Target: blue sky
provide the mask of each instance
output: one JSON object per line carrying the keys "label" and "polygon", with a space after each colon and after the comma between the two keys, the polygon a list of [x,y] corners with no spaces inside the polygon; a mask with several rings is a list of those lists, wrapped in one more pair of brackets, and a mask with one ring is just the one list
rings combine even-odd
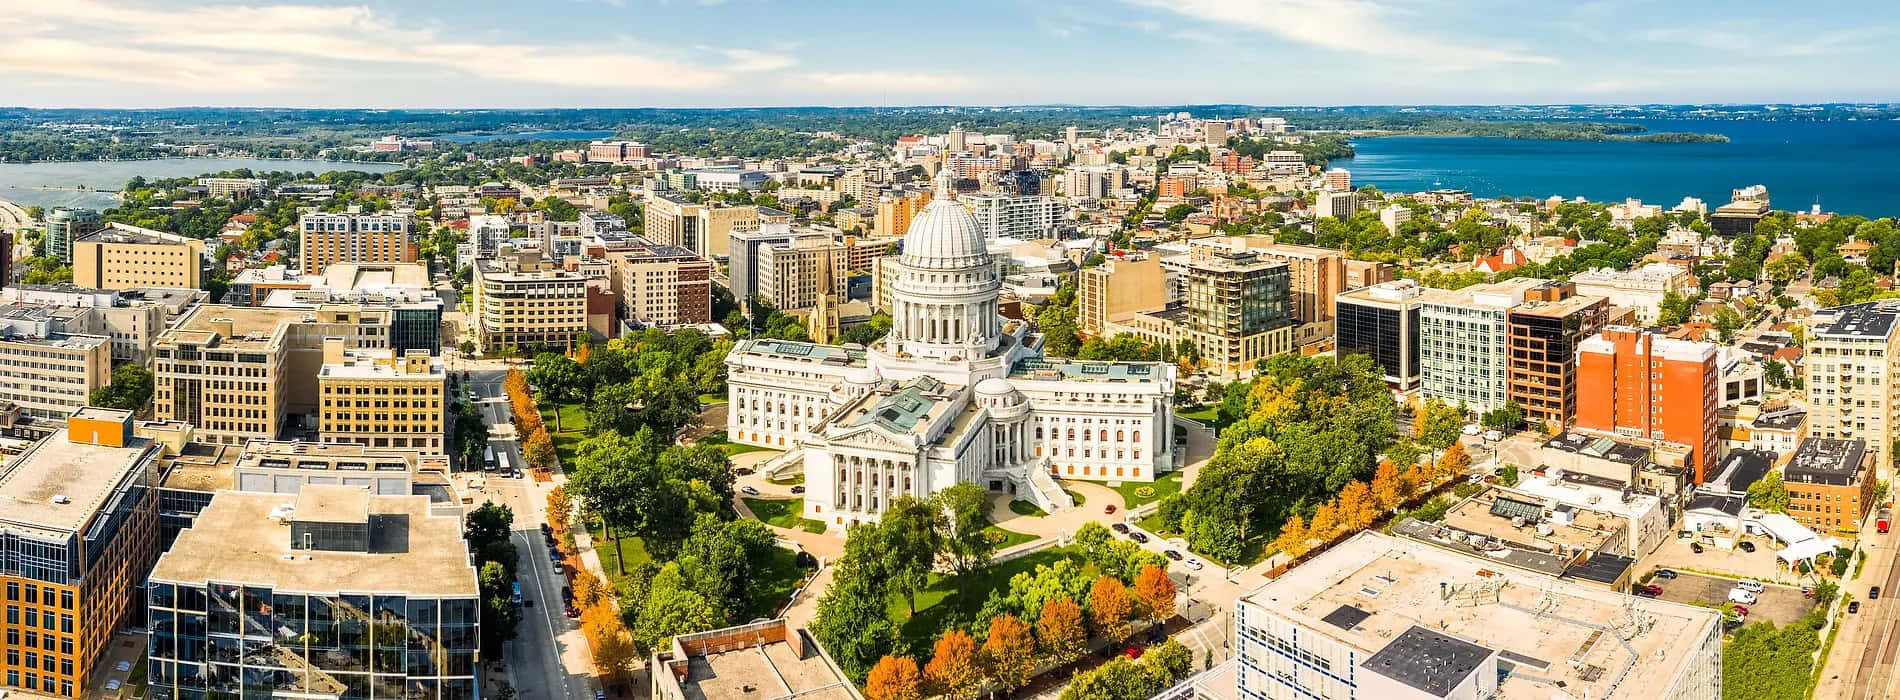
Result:
{"label": "blue sky", "polygon": [[1578,3],[1537,0],[903,0],[414,0],[395,2],[156,0],[0,0],[9,28],[0,42],[0,104],[31,106],[568,107],[1086,103],[1090,104],[1252,103],[1289,105],[1628,102],[1900,101],[1900,53],[1881,46],[1900,26],[1900,14],[1878,2],[1719,0],[1600,0]]}

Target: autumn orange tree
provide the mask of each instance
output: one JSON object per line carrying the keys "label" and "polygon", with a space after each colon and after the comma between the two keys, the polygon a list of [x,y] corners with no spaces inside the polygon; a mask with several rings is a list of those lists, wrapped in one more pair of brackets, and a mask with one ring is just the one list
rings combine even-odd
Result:
{"label": "autumn orange tree", "polygon": [[1158,625],[1175,614],[1177,593],[1176,586],[1163,567],[1151,565],[1142,568],[1135,581],[1136,596],[1141,600],[1147,619]]}
{"label": "autumn orange tree", "polygon": [[530,465],[540,468],[547,468],[553,464],[556,454],[550,438],[546,431],[544,426],[537,426],[523,444],[523,455]]}
{"label": "autumn orange tree", "polygon": [[550,528],[558,533],[568,529],[572,512],[572,503],[563,486],[556,486],[549,493],[547,499],[546,519],[550,523]]}
{"label": "autumn orange tree", "polygon": [[1037,663],[1036,644],[1029,626],[1014,616],[1007,614],[993,618],[987,638],[982,648],[984,661],[991,679],[1007,694],[1026,685]]}
{"label": "autumn orange tree", "polygon": [[1390,461],[1381,461],[1376,470],[1370,486],[1375,505],[1381,514],[1392,511],[1402,504],[1410,496],[1411,482],[1401,475],[1396,465]]}
{"label": "autumn orange tree", "polygon": [[1080,607],[1067,596],[1045,602],[1038,619],[1037,635],[1044,653],[1059,664],[1068,664],[1080,658],[1087,650],[1088,635],[1083,621]]}
{"label": "autumn orange tree", "polygon": [[962,700],[974,697],[983,679],[974,639],[964,630],[952,630],[938,639],[934,645],[932,658],[924,668],[924,676],[933,694],[946,696],[955,700]]}
{"label": "autumn orange tree", "polygon": [[1309,537],[1323,542],[1329,541],[1338,534],[1342,526],[1341,516],[1335,502],[1330,501],[1323,504],[1316,510],[1313,518],[1307,526]]}
{"label": "autumn orange tree", "polygon": [[1310,549],[1310,536],[1303,518],[1296,514],[1290,517],[1282,527],[1279,535],[1273,543],[1274,547],[1289,556],[1295,558],[1302,556]]}
{"label": "autumn orange tree", "polygon": [[1472,459],[1463,447],[1462,443],[1455,443],[1441,455],[1435,466],[1435,475],[1440,479],[1451,478],[1463,473],[1471,467]]}
{"label": "autumn orange tree", "polygon": [[1347,530],[1358,530],[1370,526],[1378,516],[1379,512],[1370,489],[1365,482],[1354,480],[1345,485],[1335,499],[1336,506],[1343,526]]}
{"label": "autumn orange tree", "polygon": [[915,661],[907,656],[887,656],[881,658],[870,670],[867,677],[864,694],[867,700],[923,700],[923,680]]}
{"label": "autumn orange tree", "polygon": [[1126,638],[1131,632],[1128,622],[1133,613],[1133,602],[1121,581],[1108,575],[1097,578],[1091,589],[1089,611],[1096,634],[1112,641],[1118,642]]}
{"label": "autumn orange tree", "polygon": [[573,596],[575,605],[584,610],[599,604],[604,604],[609,592],[601,580],[585,568],[577,567],[571,571]]}
{"label": "autumn orange tree", "polygon": [[595,605],[582,612],[582,631],[592,650],[592,660],[602,676],[616,676],[632,668],[633,663],[639,658],[630,635],[612,605]]}

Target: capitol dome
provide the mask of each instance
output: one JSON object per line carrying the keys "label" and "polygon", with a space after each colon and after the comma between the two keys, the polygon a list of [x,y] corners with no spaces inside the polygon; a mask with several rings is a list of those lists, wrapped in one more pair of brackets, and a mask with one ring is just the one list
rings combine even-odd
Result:
{"label": "capitol dome", "polygon": [[928,270],[957,270],[989,265],[991,261],[982,232],[975,217],[968,208],[955,201],[950,171],[946,167],[937,176],[935,197],[911,223],[904,239],[901,262],[913,268]]}

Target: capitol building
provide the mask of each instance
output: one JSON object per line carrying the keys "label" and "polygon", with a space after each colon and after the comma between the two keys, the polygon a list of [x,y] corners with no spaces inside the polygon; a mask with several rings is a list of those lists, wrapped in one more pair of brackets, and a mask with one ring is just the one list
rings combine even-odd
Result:
{"label": "capitol building", "polygon": [[853,523],[875,521],[892,498],[905,495],[924,497],[961,482],[974,482],[1053,511],[1074,505],[1053,477],[1109,482],[1148,482],[1173,469],[1171,406],[1177,370],[1169,363],[1080,361],[1042,357],[1042,338],[1030,323],[1005,319],[997,313],[1001,278],[973,213],[952,198],[947,172],[938,176],[936,197],[908,228],[892,285],[892,331],[870,347],[767,340],[742,340],[726,359],[729,377],[729,440],[787,451],[762,467],[770,474],[803,470],[806,489],[803,515],[838,530]]}

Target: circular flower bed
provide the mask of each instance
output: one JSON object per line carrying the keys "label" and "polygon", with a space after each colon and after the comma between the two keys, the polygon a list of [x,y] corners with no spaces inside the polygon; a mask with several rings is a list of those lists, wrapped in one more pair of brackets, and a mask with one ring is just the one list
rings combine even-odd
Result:
{"label": "circular flower bed", "polygon": [[1148,486],[1144,486],[1136,488],[1135,493],[1138,497],[1147,498],[1154,496],[1155,492],[1153,488]]}

